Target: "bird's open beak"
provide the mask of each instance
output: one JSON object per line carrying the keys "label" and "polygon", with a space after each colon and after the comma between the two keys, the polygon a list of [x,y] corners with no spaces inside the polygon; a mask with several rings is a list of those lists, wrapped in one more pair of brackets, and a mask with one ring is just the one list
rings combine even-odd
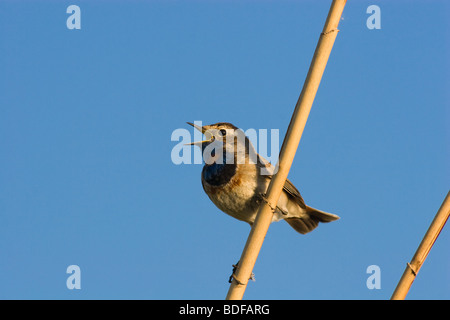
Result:
{"label": "bird's open beak", "polygon": [[199,126],[195,124],[188,122],[186,123],[192,126],[204,134],[205,134],[206,138],[206,140],[189,143],[185,144],[188,145],[196,145],[200,147],[201,147],[203,143],[210,143],[213,139],[213,135],[209,132],[207,128]]}
{"label": "bird's open beak", "polygon": [[206,128],[199,126],[190,122],[188,122],[186,123],[192,126],[201,132],[204,133],[206,132]]}

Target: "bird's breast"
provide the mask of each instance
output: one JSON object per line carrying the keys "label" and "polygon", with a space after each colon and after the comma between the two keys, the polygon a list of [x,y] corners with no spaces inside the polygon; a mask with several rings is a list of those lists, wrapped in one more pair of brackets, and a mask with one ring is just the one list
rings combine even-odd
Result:
{"label": "bird's breast", "polygon": [[202,184],[205,191],[211,200],[219,209],[235,218],[248,222],[253,222],[257,210],[258,204],[257,199],[259,194],[259,190],[257,170],[256,166],[251,164],[224,164],[220,165],[206,165],[202,172]]}

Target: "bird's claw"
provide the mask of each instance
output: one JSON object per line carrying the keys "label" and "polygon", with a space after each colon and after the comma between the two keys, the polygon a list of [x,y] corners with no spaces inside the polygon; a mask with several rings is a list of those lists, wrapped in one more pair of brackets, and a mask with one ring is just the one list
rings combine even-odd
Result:
{"label": "bird's claw", "polygon": [[[228,282],[231,284],[234,278],[239,284],[243,284],[236,278],[235,273],[236,272],[239,262],[239,260],[237,263],[232,265],[232,267],[233,267],[231,276],[229,278]],[[255,274],[252,272],[250,276],[249,280],[256,281],[255,278]]]}

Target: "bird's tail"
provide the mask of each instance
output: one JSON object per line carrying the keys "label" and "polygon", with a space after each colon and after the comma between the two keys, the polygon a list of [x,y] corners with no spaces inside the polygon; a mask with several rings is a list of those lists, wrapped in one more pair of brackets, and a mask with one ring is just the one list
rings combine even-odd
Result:
{"label": "bird's tail", "polygon": [[340,217],[334,214],[329,213],[307,206],[306,207],[306,215],[302,217],[298,218],[297,217],[293,218],[289,218],[285,219],[288,224],[298,232],[302,234],[305,234],[313,230],[318,226],[319,222],[325,223],[333,221],[340,219]]}

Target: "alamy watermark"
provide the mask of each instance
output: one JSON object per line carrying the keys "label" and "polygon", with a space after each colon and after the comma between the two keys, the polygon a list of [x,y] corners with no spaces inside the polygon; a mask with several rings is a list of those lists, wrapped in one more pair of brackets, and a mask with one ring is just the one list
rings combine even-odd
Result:
{"label": "alamy watermark", "polygon": [[76,289],[81,289],[81,270],[79,266],[77,265],[69,265],[66,270],[66,273],[71,275],[66,279],[66,284],[67,288],[71,290]]}
{"label": "alamy watermark", "polygon": [[77,29],[81,29],[81,10],[79,6],[75,5],[71,5],[67,7],[66,12],[66,13],[71,14],[67,19],[66,21],[66,25],[69,30]]}
{"label": "alamy watermark", "polygon": [[371,5],[367,8],[366,13],[368,14],[372,14],[367,18],[366,23],[366,25],[369,30],[377,29],[381,29],[381,10],[379,6],[375,5]]}
{"label": "alamy watermark", "polygon": [[366,272],[366,273],[371,275],[366,279],[366,285],[369,290],[377,289],[381,289],[381,268],[377,265],[371,265],[367,267]]}

